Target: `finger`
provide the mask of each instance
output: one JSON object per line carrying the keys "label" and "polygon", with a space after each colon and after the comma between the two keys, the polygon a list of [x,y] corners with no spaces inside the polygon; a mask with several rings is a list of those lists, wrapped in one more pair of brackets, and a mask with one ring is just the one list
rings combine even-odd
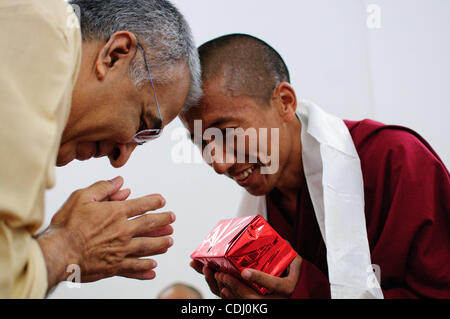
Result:
{"label": "finger", "polygon": [[153,232],[154,231],[159,230],[163,227],[167,226],[175,221],[176,218],[174,213],[170,212],[166,212],[164,213],[154,213],[143,215],[129,221],[131,230],[133,236],[141,236],[147,233]]}
{"label": "finger", "polygon": [[144,280],[150,280],[155,278],[156,276],[156,272],[152,270],[147,270],[149,271],[139,272],[121,272],[117,274],[119,276],[133,279]]}
{"label": "finger", "polygon": [[218,291],[221,292],[225,286],[222,280],[224,274],[219,272],[215,272],[214,277],[216,284],[218,288]]}
{"label": "finger", "polygon": [[129,189],[122,189],[124,190],[119,190],[119,191],[115,193],[110,196],[109,197],[109,201],[123,201],[127,199],[130,195],[131,194],[131,190]]}
{"label": "finger", "polygon": [[119,191],[122,186],[124,182],[123,178],[120,176],[108,181],[100,181],[82,190],[82,199],[87,202],[95,201],[99,202],[103,201],[115,193]]}
{"label": "finger", "polygon": [[202,271],[205,276],[205,278],[210,289],[215,295],[220,296],[220,291],[216,281],[214,277],[214,273],[209,267],[205,266],[204,266]]}
{"label": "finger", "polygon": [[165,248],[154,252],[150,255],[146,256],[140,256],[131,254],[126,257],[138,258],[143,257],[154,256],[164,254],[168,251],[168,248]]}
{"label": "finger", "polygon": [[174,231],[173,227],[169,225],[156,229],[146,233],[141,234],[138,236],[145,237],[159,237],[172,235]]}
{"label": "finger", "polygon": [[252,288],[243,283],[239,280],[228,274],[221,274],[223,275],[219,277],[219,281],[224,285],[224,287],[228,288],[232,294],[240,298],[250,299],[254,299],[262,297]]}
{"label": "finger", "polygon": [[127,248],[128,253],[127,256],[140,257],[152,256],[156,254],[161,251],[166,250],[173,245],[173,239],[170,237],[160,237],[156,238],[133,238]]}
{"label": "finger", "polygon": [[113,202],[117,207],[123,209],[129,219],[130,218],[144,214],[147,212],[156,210],[164,207],[165,203],[165,199],[160,195],[150,195],[143,197],[139,198],[120,202]]}
{"label": "finger", "polygon": [[121,262],[119,270],[118,269],[117,274],[145,273],[157,267],[157,263],[155,260],[151,259],[126,258]]}
{"label": "finger", "polygon": [[192,260],[190,263],[190,266],[197,272],[202,275],[203,275],[203,271],[202,271],[204,266],[203,263],[200,262],[196,260]]}
{"label": "finger", "polygon": [[288,288],[285,279],[273,276],[257,270],[251,269],[246,269],[242,271],[241,276],[246,280],[256,283],[261,286],[272,290],[277,293],[287,293]]}
{"label": "finger", "polygon": [[221,289],[220,293],[220,297],[224,299],[239,299],[239,297],[233,294],[230,289],[229,289],[225,287]]}

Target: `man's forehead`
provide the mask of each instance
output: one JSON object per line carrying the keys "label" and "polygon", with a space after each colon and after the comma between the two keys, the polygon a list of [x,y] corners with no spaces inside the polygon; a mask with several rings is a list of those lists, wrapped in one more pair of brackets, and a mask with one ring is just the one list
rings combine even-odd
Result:
{"label": "man's forehead", "polygon": [[[170,75],[166,75],[170,78],[162,83],[156,85],[156,98],[158,99],[159,105],[163,114],[164,125],[176,118],[185,102],[190,90],[191,81],[189,68],[183,63],[172,67]],[[144,93],[151,94],[152,99],[150,107],[156,115],[157,114],[156,103],[154,99],[154,92],[150,87],[150,90],[143,90]]]}

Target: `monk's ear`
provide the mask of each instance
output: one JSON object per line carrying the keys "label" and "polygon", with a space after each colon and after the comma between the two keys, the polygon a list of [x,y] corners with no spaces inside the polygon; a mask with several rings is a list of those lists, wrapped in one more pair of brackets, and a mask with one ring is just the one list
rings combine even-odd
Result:
{"label": "monk's ear", "polygon": [[136,53],[137,43],[137,39],[133,33],[126,31],[120,31],[113,34],[110,38],[100,50],[95,63],[95,71],[97,78],[101,81],[111,72],[117,70],[121,70],[125,67],[129,67]]}
{"label": "monk's ear", "polygon": [[280,116],[284,122],[288,122],[295,118],[296,118],[295,114],[297,107],[297,99],[294,88],[290,84],[286,82],[281,82],[275,89],[273,93],[272,100],[275,105],[276,106]]}

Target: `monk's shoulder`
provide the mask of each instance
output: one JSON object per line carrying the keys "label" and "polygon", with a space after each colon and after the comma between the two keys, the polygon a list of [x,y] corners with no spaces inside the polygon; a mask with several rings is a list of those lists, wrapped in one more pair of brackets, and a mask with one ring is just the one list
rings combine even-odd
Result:
{"label": "monk's shoulder", "polygon": [[362,162],[371,163],[375,165],[387,161],[395,162],[401,165],[407,163],[419,163],[423,161],[430,162],[441,162],[438,156],[426,140],[416,132],[409,128],[396,125],[386,125],[382,123],[371,120],[355,121],[344,121],[349,129],[351,135],[359,156]]}

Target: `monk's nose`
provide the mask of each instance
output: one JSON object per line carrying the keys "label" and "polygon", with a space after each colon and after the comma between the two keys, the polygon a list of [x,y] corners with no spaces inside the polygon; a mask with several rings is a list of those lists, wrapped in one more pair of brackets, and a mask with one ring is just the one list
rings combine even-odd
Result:
{"label": "monk's nose", "polygon": [[234,164],[233,162],[229,163],[223,162],[221,163],[217,161],[214,161],[211,165],[214,169],[216,172],[216,173],[221,175],[226,174],[229,170]]}
{"label": "monk's nose", "polygon": [[222,175],[227,173],[232,166],[236,164],[236,158],[234,155],[225,153],[224,151],[224,153],[213,156],[211,166],[215,169],[216,173]]}
{"label": "monk's nose", "polygon": [[236,158],[233,152],[227,152],[228,149],[223,145],[223,146],[218,145],[214,142],[210,142],[207,148],[203,148],[202,153],[204,159],[206,163],[213,167],[217,174],[226,174],[231,167],[236,163]]}

